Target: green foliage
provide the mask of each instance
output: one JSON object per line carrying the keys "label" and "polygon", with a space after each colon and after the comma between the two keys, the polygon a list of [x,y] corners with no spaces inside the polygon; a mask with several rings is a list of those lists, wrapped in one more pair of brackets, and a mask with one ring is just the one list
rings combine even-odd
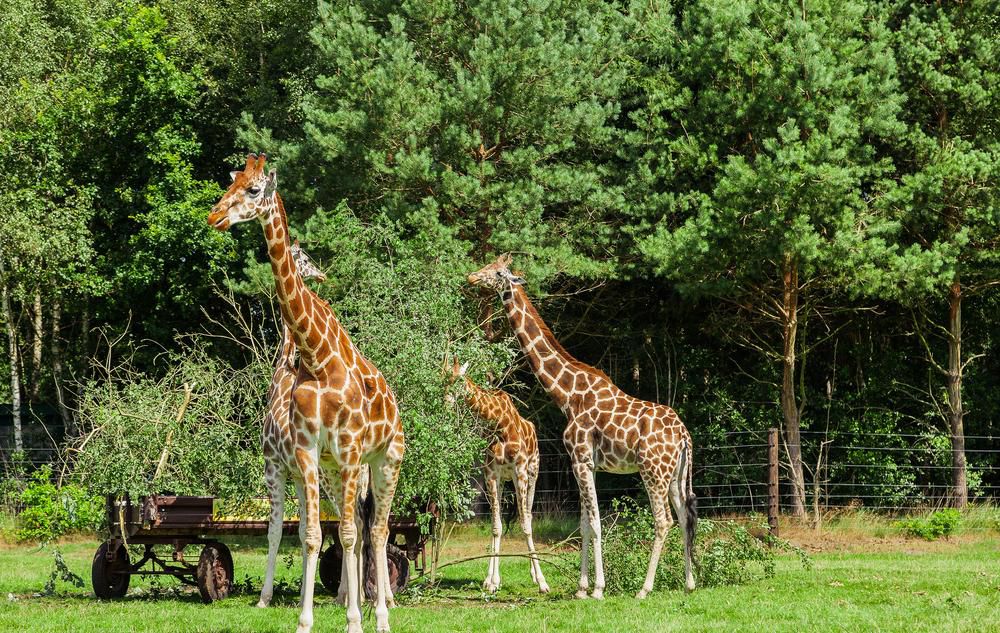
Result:
{"label": "green foliage", "polygon": [[[263,493],[260,428],[271,367],[267,357],[257,355],[239,369],[209,353],[208,340],[194,336],[181,342],[183,351],[162,356],[159,376],[145,375],[126,363],[112,369],[101,379],[90,380],[82,394],[80,435],[73,441],[77,452],[73,476],[94,493],[142,495],[170,491],[176,494],[216,495],[236,502]],[[167,459],[158,480],[152,479],[164,453]],[[191,387],[190,400],[185,407],[185,387]]]}
{"label": "green foliage", "polygon": [[[485,446],[484,435],[464,408],[446,406],[443,367],[445,350],[471,364],[473,373],[482,383],[487,370],[500,376],[511,361],[510,346],[488,344],[469,327],[473,308],[463,295],[464,273],[470,267],[462,253],[447,242],[402,240],[389,222],[365,224],[344,204],[329,212],[319,211],[306,222],[301,242],[313,259],[326,265],[327,283],[319,288],[319,295],[327,297],[358,348],[382,371],[398,399],[407,449],[396,497],[397,510],[422,510],[428,501],[436,502],[440,510],[452,516],[464,517],[475,492],[468,476],[481,460]],[[268,265],[252,265],[250,276],[258,281],[240,288],[246,292],[261,289],[274,292]]]}
{"label": "green foliage", "polygon": [[43,589],[42,595],[47,596],[52,596],[55,592],[56,581],[61,580],[69,583],[75,587],[80,588],[85,586],[83,578],[72,570],[67,564],[60,550],[56,549],[53,552],[53,568]]}
{"label": "green foliage", "polygon": [[588,276],[612,270],[600,264],[604,251],[613,247],[611,217],[622,202],[610,182],[610,167],[600,156],[610,157],[614,135],[615,98],[625,77],[620,55],[627,22],[621,11],[606,2],[524,2],[509,0],[503,2],[365,3],[321,2],[319,22],[311,34],[317,50],[318,78],[302,104],[303,126],[296,134],[250,126],[242,136],[279,152],[291,199],[332,207],[344,199],[366,221],[383,214],[409,237],[447,239],[468,252],[516,250],[532,255],[519,262],[535,280],[565,271]]}
{"label": "green foliage", "polygon": [[[707,587],[745,584],[761,578],[771,578],[775,572],[775,550],[785,549],[797,552],[804,566],[809,567],[809,558],[800,550],[768,534],[766,520],[755,514],[747,523],[699,518],[695,550],[696,580],[699,586]],[[603,539],[605,571],[609,593],[636,593],[644,582],[655,532],[652,514],[649,508],[629,498],[614,499],[612,506],[613,521],[604,529]],[[677,526],[668,532],[654,584],[659,589],[683,589],[684,583],[683,536]]]}
{"label": "green foliage", "polygon": [[928,540],[935,540],[941,537],[948,537],[954,532],[961,522],[961,513],[955,509],[944,509],[936,511],[925,517],[915,517],[897,522],[897,527],[907,535]]}
{"label": "green foliage", "polygon": [[68,533],[98,529],[103,518],[104,500],[100,497],[94,495],[78,484],[68,483],[58,486],[52,481],[53,475],[51,466],[46,465],[34,472],[31,476],[21,495],[21,501],[24,508],[17,518],[18,528],[17,535],[20,540],[39,541],[50,541]]}

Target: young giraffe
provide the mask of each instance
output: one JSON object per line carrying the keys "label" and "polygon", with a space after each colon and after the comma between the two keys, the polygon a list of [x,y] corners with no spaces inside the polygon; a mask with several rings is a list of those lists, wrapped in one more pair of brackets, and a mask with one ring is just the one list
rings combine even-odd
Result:
{"label": "young giraffe", "polygon": [[491,555],[487,575],[482,587],[493,594],[500,588],[500,547],[502,528],[500,491],[505,480],[513,480],[522,531],[526,537],[529,552],[531,577],[542,593],[548,593],[549,589],[536,556],[532,532],[532,511],[534,494],[539,468],[539,452],[535,426],[519,414],[510,396],[502,390],[487,390],[476,385],[466,374],[468,364],[460,367],[456,358],[451,369],[451,382],[462,379],[461,394],[474,414],[486,423],[495,425],[495,438],[487,448],[483,468],[487,495],[491,507],[493,524]]}
{"label": "young giraffe", "polygon": [[[268,530],[268,554],[266,571],[258,606],[264,608],[268,606],[273,596],[273,585],[278,550],[282,536],[286,480],[290,475],[295,482],[297,491],[303,482],[294,479],[298,473],[294,451],[294,434],[291,427],[291,395],[297,371],[295,362],[296,348],[292,333],[282,321],[282,340],[268,392],[268,405],[262,429],[262,446],[265,465],[265,485],[268,491],[271,509]],[[326,276],[304,252],[297,239],[291,246],[291,254],[302,279],[326,280]],[[341,581],[338,591],[338,602],[345,605],[347,590],[346,567],[341,566]],[[321,487],[330,498],[332,486],[322,469],[319,473]],[[364,470],[359,487],[362,491],[367,490],[367,470]],[[304,496],[300,496],[300,516],[304,516]],[[363,555],[359,555],[359,567],[363,569]]]}
{"label": "young giraffe", "polygon": [[468,277],[471,284],[500,292],[504,308],[534,374],[566,416],[568,423],[563,435],[564,444],[569,453],[580,492],[582,549],[581,568],[577,597],[586,598],[588,589],[588,544],[593,539],[595,567],[594,598],[602,598],[605,585],[601,540],[601,528],[594,476],[597,470],[614,473],[640,473],[651,502],[655,523],[655,538],[644,584],[636,596],[643,599],[652,589],[664,539],[672,521],[667,505],[668,497],[674,508],[684,537],[686,588],[693,591],[695,582],[691,567],[697,515],[691,476],[692,462],[692,441],[686,428],[670,407],[637,399],[624,393],[601,371],[575,359],[559,343],[529,300],[523,286],[524,280],[509,271],[510,255],[505,255]]}
{"label": "young giraffe", "polygon": [[222,231],[236,224],[258,218],[264,231],[284,323],[289,327],[301,358],[292,394],[292,426],[296,467],[303,484],[299,493],[305,497],[305,514],[300,519],[300,536],[303,542],[303,588],[298,633],[310,632],[313,622],[313,595],[317,560],[322,540],[319,518],[319,470],[328,471],[331,488],[341,512],[339,534],[343,550],[348,583],[346,620],[348,633],[361,633],[360,584],[357,561],[359,540],[355,517],[359,478],[364,463],[370,465],[374,511],[371,531],[376,573],[376,630],[389,631],[387,601],[391,601],[386,553],[389,513],[405,448],[403,432],[395,397],[381,373],[358,351],[328,304],[305,286],[291,257],[286,214],[278,193],[276,171],[264,172],[266,157],[249,154],[244,170],[232,173],[233,182],[208,216],[208,224]]}

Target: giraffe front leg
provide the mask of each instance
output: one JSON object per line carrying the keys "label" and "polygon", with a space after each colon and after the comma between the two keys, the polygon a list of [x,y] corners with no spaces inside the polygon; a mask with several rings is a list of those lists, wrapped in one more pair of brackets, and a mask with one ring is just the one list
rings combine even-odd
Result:
{"label": "giraffe front leg", "polygon": [[266,470],[265,478],[270,500],[270,513],[267,537],[268,541],[268,556],[264,580],[257,608],[267,608],[273,596],[273,586],[277,555],[282,536],[283,519],[285,495],[285,475],[282,469],[269,464]]}
{"label": "giraffe front leg", "polygon": [[[321,469],[320,478],[322,489],[333,505],[334,512],[338,517],[342,515],[342,511],[339,505],[342,500],[342,483],[338,472],[334,474],[337,476],[330,476],[329,472]],[[337,592],[336,601],[340,606],[346,606],[347,602],[348,583],[347,570],[343,563],[343,552],[341,552],[341,564],[340,579]],[[331,539],[331,543],[330,547],[338,547],[343,548],[338,539]]]}
{"label": "giraffe front leg", "polygon": [[303,480],[297,487],[300,494],[300,509],[304,510],[300,515],[300,537],[303,542],[303,570],[301,600],[301,609],[298,624],[297,633],[310,633],[313,623],[313,601],[315,577],[319,551],[322,543],[322,537],[320,525],[319,503],[318,462],[314,450],[310,451],[302,448],[296,450],[296,458]]}
{"label": "giraffe front leg", "polygon": [[[581,528],[585,522],[589,532],[589,538],[592,542],[595,570],[594,587],[590,596],[596,599],[603,599],[603,593],[605,585],[602,550],[602,531],[593,469],[587,463],[576,463],[574,467],[574,473],[577,478],[580,490],[581,506],[586,499],[585,508],[581,514]],[[580,591],[576,592],[578,597],[586,597],[586,573],[584,569],[585,555],[582,554]]]}
{"label": "giraffe front leg", "polygon": [[530,569],[533,582],[538,586],[541,593],[549,593],[549,588],[542,572],[533,541],[532,528],[532,513],[531,500],[533,496],[533,479],[537,477],[537,472],[533,474],[525,470],[519,470],[515,482],[515,494],[518,505],[522,530],[526,538],[530,560]]}
{"label": "giraffe front leg", "polygon": [[502,529],[499,482],[495,473],[488,471],[486,477],[486,484],[487,494],[491,509],[492,523],[492,536],[488,572],[483,584],[484,590],[490,593],[495,593],[500,587],[499,557]]}

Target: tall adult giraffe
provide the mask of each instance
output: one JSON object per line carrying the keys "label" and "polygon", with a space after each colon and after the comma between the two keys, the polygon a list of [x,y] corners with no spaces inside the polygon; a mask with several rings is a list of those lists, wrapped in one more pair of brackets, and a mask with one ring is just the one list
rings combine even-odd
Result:
{"label": "tall adult giraffe", "polygon": [[277,188],[276,171],[264,172],[266,155],[249,154],[243,170],[232,172],[233,183],[208,215],[208,224],[223,231],[238,223],[258,218],[263,228],[284,323],[291,332],[301,357],[292,394],[292,427],[295,436],[294,451],[305,500],[305,516],[300,518],[300,536],[303,542],[303,588],[298,633],[310,632],[313,622],[313,597],[317,560],[322,540],[319,516],[319,470],[327,471],[341,514],[339,530],[348,582],[347,633],[361,633],[360,588],[357,559],[358,532],[355,520],[359,478],[364,463],[371,467],[371,493],[374,498],[372,537],[376,574],[376,630],[389,631],[387,600],[391,600],[387,564],[388,517],[405,448],[403,432],[395,397],[381,373],[358,351],[328,304],[305,286],[291,256],[286,215]]}
{"label": "tall adult giraffe", "polygon": [[483,588],[493,594],[500,588],[500,547],[502,531],[501,510],[501,489],[505,481],[513,480],[521,528],[525,535],[529,552],[531,577],[542,593],[548,593],[549,589],[537,558],[532,533],[532,509],[540,459],[535,426],[519,414],[509,394],[499,389],[491,390],[478,386],[466,374],[469,365],[459,366],[456,358],[450,370],[450,382],[461,380],[461,394],[472,412],[481,420],[494,427],[495,436],[487,448],[483,466],[484,480],[492,515],[492,531],[491,556]]}
{"label": "tall adult giraffe", "polygon": [[671,407],[637,399],[624,393],[601,371],[577,360],[562,347],[530,301],[523,287],[524,280],[509,271],[510,255],[504,255],[467,278],[471,284],[493,289],[501,295],[505,311],[534,374],[568,419],[562,440],[569,453],[580,493],[582,550],[580,576],[577,597],[586,598],[589,586],[589,542],[593,540],[595,575],[592,597],[602,599],[605,583],[601,542],[601,528],[594,476],[597,470],[619,474],[639,472],[650,497],[655,523],[655,536],[645,582],[636,597],[643,598],[652,590],[664,539],[672,521],[667,505],[668,497],[676,513],[684,538],[686,589],[694,590],[692,559],[697,516],[692,480],[692,440],[687,430]]}
{"label": "tall adult giraffe", "polygon": [[[265,484],[270,502],[267,567],[259,601],[257,607],[268,607],[273,595],[273,584],[278,552],[282,536],[286,480],[291,476],[299,494],[300,516],[305,516],[304,497],[301,493],[302,481],[295,479],[299,473],[295,456],[295,435],[292,428],[291,395],[297,373],[295,340],[291,332],[282,320],[282,339],[268,392],[268,405],[261,433]],[[291,246],[290,251],[299,274],[304,280],[313,279],[325,282],[326,276],[304,252],[296,239]],[[338,592],[338,602],[346,605],[347,593],[346,567],[341,566],[341,580]],[[319,470],[321,489],[337,503],[330,492],[333,488],[324,472]],[[358,487],[364,492],[367,488],[367,470],[363,470]],[[363,554],[358,556],[359,568],[364,569]],[[360,530],[360,521],[355,520]]]}

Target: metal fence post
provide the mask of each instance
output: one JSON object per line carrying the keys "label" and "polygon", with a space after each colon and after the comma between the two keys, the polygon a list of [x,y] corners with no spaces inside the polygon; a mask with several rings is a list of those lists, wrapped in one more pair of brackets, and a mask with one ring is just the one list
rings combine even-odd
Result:
{"label": "metal fence post", "polygon": [[778,452],[779,432],[777,428],[770,428],[768,435],[768,519],[769,531],[772,536],[777,537],[778,532],[779,495],[778,468],[779,450]]}

